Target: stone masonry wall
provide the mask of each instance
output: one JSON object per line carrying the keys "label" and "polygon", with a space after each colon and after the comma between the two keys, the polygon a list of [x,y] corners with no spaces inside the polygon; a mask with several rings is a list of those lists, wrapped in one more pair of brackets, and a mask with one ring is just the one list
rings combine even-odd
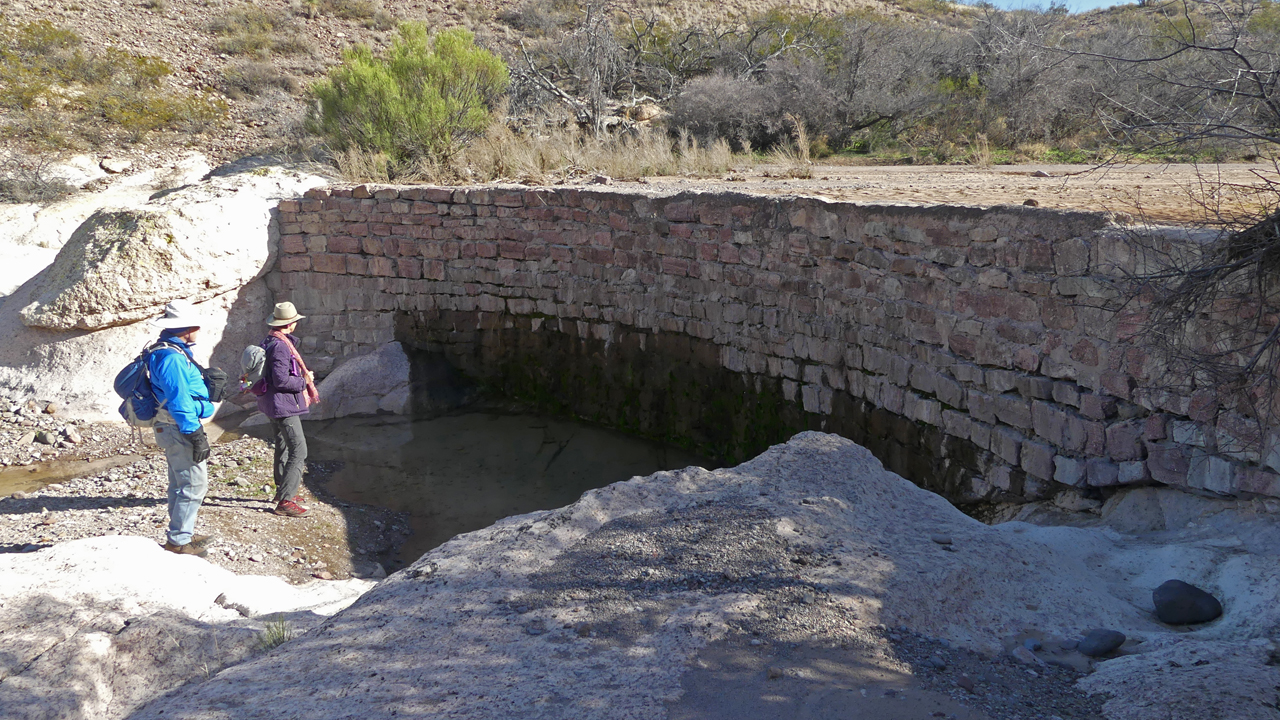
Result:
{"label": "stone masonry wall", "polygon": [[[1141,315],[1115,315],[1100,308],[1107,273],[1136,263],[1121,229],[1102,215],[1016,208],[862,206],[815,199],[719,194],[660,195],[606,190],[357,186],[314,190],[279,205],[282,253],[269,282],[279,299],[291,299],[310,319],[302,326],[303,348],[319,373],[395,339],[443,350],[480,377],[502,373],[502,347],[533,344],[567,353],[558,337],[575,339],[586,362],[617,352],[659,352],[655,339],[681,339],[688,361],[714,373],[743,378],[740,393],[768,394],[773,387],[803,426],[823,425],[832,414],[861,417],[855,441],[871,439],[876,412],[930,442],[934,471],[964,475],[959,494],[972,500],[1010,494],[1035,498],[1059,491],[1155,482],[1227,494],[1280,496],[1280,477],[1254,453],[1217,454],[1248,430],[1245,420],[1219,408],[1210,392],[1181,396],[1145,390],[1152,361],[1131,339]],[[678,384],[680,372],[667,368],[647,375],[649,385]],[[653,395],[641,387],[638,403]]]}

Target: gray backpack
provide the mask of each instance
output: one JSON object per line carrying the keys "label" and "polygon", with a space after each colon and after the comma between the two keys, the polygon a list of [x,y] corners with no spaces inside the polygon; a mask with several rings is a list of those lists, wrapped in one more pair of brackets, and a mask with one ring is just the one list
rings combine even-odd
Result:
{"label": "gray backpack", "polygon": [[259,345],[250,345],[243,350],[241,358],[242,375],[240,379],[241,391],[252,391],[256,395],[262,395],[253,388],[261,383],[265,368],[266,353],[263,347]]}

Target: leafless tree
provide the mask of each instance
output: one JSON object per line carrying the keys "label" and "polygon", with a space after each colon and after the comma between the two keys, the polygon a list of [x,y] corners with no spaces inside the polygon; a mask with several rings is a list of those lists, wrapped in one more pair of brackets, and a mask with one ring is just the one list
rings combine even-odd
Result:
{"label": "leafless tree", "polygon": [[[1144,345],[1157,351],[1146,370],[1152,392],[1196,393],[1220,418],[1236,418],[1233,431],[1219,434],[1217,450],[1256,460],[1280,421],[1280,194],[1280,164],[1258,166],[1256,184],[1236,188],[1204,177],[1202,231],[1178,241],[1156,234],[1135,234],[1132,246],[1142,262],[1124,278],[1120,316],[1135,318]],[[1225,144],[1274,156],[1280,151],[1280,8],[1265,0],[1181,0],[1152,7],[1158,12],[1153,22],[1128,28],[1125,41],[1107,49],[1063,49],[1066,56],[1093,61],[1101,76],[1112,78],[1111,92],[1102,93],[1101,120],[1120,138],[1139,147],[1200,147]],[[1237,199],[1231,204],[1216,200],[1230,193]]]}

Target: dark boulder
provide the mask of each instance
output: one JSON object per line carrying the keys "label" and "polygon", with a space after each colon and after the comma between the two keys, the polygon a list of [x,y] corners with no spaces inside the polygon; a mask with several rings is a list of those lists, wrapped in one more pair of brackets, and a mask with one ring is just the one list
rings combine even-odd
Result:
{"label": "dark boulder", "polygon": [[1106,629],[1092,629],[1087,632],[1079,642],[1076,649],[1080,652],[1091,657],[1099,657],[1107,654],[1118,648],[1125,642],[1126,638],[1124,634],[1117,631]]}
{"label": "dark boulder", "polygon": [[1212,595],[1190,584],[1177,580],[1168,580],[1153,592],[1153,600],[1157,618],[1166,624],[1177,625],[1204,623],[1218,618],[1222,613],[1221,603]]}

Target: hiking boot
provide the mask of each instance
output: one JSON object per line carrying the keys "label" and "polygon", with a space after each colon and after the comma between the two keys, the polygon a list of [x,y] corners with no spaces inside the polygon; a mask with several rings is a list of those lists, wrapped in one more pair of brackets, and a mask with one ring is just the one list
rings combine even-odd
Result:
{"label": "hiking boot", "polygon": [[272,512],[278,515],[289,517],[302,517],[309,511],[304,507],[292,500],[282,500]]}
{"label": "hiking boot", "polygon": [[207,550],[202,547],[197,547],[194,542],[182,545],[176,545],[170,542],[166,541],[162,547],[166,551],[181,555],[192,555],[203,558],[207,557]]}
{"label": "hiking boot", "polygon": [[196,534],[191,537],[189,544],[198,548],[206,548],[214,539],[214,537],[210,535],[202,535]]}

